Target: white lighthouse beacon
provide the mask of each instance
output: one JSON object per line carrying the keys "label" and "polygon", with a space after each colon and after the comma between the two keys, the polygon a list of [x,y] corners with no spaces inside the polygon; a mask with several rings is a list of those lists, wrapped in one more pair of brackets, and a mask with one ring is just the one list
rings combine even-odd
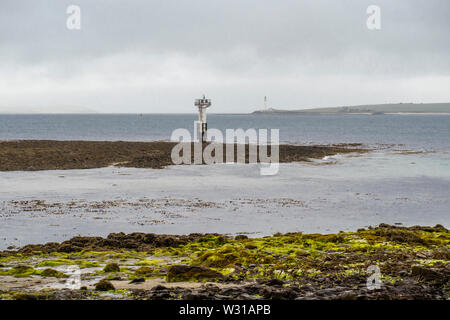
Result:
{"label": "white lighthouse beacon", "polygon": [[206,121],[206,108],[207,108],[211,106],[211,99],[207,99],[204,94],[202,99],[195,99],[195,106],[197,106],[199,111],[199,121],[198,132],[202,143],[206,141],[207,122]]}

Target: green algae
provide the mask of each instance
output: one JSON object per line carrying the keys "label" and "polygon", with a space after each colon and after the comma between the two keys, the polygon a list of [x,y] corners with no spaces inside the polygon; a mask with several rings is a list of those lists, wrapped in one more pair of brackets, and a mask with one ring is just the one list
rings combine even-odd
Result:
{"label": "green algae", "polygon": [[450,261],[446,260],[438,259],[419,259],[415,261],[423,265],[428,266],[434,266],[436,264],[450,264]]}
{"label": "green algae", "polygon": [[53,267],[65,265],[75,265],[77,264],[75,260],[63,259],[62,257],[61,259],[51,260],[46,260],[41,262],[36,265],[38,267]]}
{"label": "green algae", "polygon": [[115,290],[114,286],[108,280],[102,279],[95,285],[95,290],[100,291],[111,291]]}
{"label": "green algae", "polygon": [[234,273],[236,269],[234,268],[210,268],[213,270],[219,272],[223,275],[225,276],[230,275]]}
{"label": "green algae", "polygon": [[[178,248],[187,257],[191,259],[190,264],[208,267],[227,275],[232,275],[236,272],[226,272],[236,265],[248,266],[254,264],[260,267],[256,270],[247,270],[243,276],[250,278],[259,277],[263,278],[273,276],[285,279],[298,279],[303,277],[316,278],[324,275],[342,277],[365,274],[365,268],[372,263],[381,265],[383,263],[371,257],[381,254],[410,255],[416,251],[422,251],[427,248],[434,250],[440,247],[449,247],[450,239],[448,232],[428,232],[419,230],[392,232],[374,229],[357,232],[340,233],[336,235],[323,235],[317,234],[307,235],[296,233],[257,239],[252,239],[226,240],[212,236]],[[321,261],[329,254],[334,254],[336,258],[343,260],[343,265]],[[350,257],[355,254],[364,261],[355,263]],[[164,249],[158,251],[158,255],[164,255]]]}
{"label": "green algae", "polygon": [[44,292],[26,293],[22,292],[18,292],[16,293],[12,293],[10,297],[14,300],[53,300],[55,296],[51,293]]}
{"label": "green algae", "polygon": [[211,269],[203,267],[189,266],[183,265],[174,266],[169,268],[166,276],[166,282],[194,282],[213,281],[217,281],[223,279],[223,275],[221,273]]}
{"label": "green algae", "polygon": [[69,276],[59,271],[49,268],[46,269],[39,273],[43,277],[50,277],[61,278],[65,278],[69,277]]}
{"label": "green algae", "polygon": [[[115,251],[87,251],[44,254],[36,252],[30,255],[15,254],[0,258],[0,262],[5,266],[14,267],[20,264],[34,266],[24,270],[0,269],[0,276],[5,275],[24,276],[39,275],[43,272],[34,267],[52,267],[64,265],[77,265],[81,268],[100,267],[115,261],[132,268],[122,266],[111,272],[123,272],[131,279],[142,277],[148,278],[167,277],[168,271],[172,266],[181,264],[208,268],[223,276],[217,281],[263,279],[278,279],[291,283],[306,284],[320,283],[324,281],[344,281],[348,278],[357,278],[364,282],[367,277],[366,268],[372,264],[380,266],[383,281],[392,283],[402,281],[405,270],[408,274],[412,265],[420,265],[425,267],[442,268],[449,267],[450,236],[448,231],[443,229],[406,229],[385,227],[326,235],[294,233],[280,234],[271,237],[257,238],[238,237],[234,238],[217,235],[208,235],[175,247],[160,247],[141,251],[123,249]],[[177,275],[178,279],[184,279],[188,281],[204,281],[194,275]],[[104,269],[93,274],[107,276]]]}
{"label": "green algae", "polygon": [[116,272],[120,272],[120,266],[116,263],[109,263],[103,268],[103,272],[108,273]]}
{"label": "green algae", "polygon": [[[139,268],[134,271],[135,274],[140,276],[144,276],[148,274],[153,274],[151,273],[155,272],[155,268],[148,267],[144,266]],[[159,269],[158,270],[159,272]]]}
{"label": "green algae", "polygon": [[87,268],[100,267],[100,265],[97,261],[77,260],[66,259],[60,258],[62,259],[49,260],[45,260],[40,262],[35,266],[40,267],[52,267],[68,265],[76,265],[83,269],[83,268]]}
{"label": "green algae", "polygon": [[5,271],[0,271],[0,276],[5,276],[24,277],[30,277],[28,276],[39,274],[40,272],[32,267],[23,265],[20,265]]}
{"label": "green algae", "polygon": [[144,259],[134,264],[137,266],[155,266],[165,262],[165,260],[157,259]]}
{"label": "green algae", "polygon": [[68,277],[67,275],[63,273],[53,269],[48,268],[43,270],[39,270],[34,268],[30,266],[19,265],[19,266],[14,267],[7,270],[0,271],[0,276],[13,276],[19,278],[25,277],[29,277],[34,275],[38,276],[47,277],[64,278]]}

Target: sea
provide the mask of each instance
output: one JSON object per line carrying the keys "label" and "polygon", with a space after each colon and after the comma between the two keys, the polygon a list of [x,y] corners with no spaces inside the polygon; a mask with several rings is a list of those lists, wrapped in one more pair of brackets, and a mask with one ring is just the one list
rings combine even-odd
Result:
{"label": "sea", "polygon": [[[208,128],[216,128],[225,133],[225,129],[279,129],[281,143],[311,144],[362,143],[373,147],[382,146],[402,147],[417,150],[450,150],[450,114],[427,114],[343,115],[263,115],[241,114],[208,114]],[[168,140],[175,129],[184,128],[194,132],[194,121],[198,119],[196,114],[31,114],[0,115],[0,140],[29,139],[73,140],[124,141],[145,141]]]}
{"label": "sea", "polygon": [[[172,234],[186,234],[194,232],[212,232],[232,235],[265,236],[280,232],[313,232],[326,233],[349,231],[385,223],[401,226],[440,224],[450,229],[450,114],[327,115],[276,115],[208,114],[208,128],[225,129],[279,129],[281,143],[307,145],[322,144],[359,143],[374,150],[362,155],[355,154],[337,155],[309,162],[280,164],[278,175],[261,176],[259,164],[230,164],[170,166],[164,169],[146,169],[110,167],[84,170],[59,170],[24,172],[0,172],[0,249],[50,241],[62,241],[77,235],[94,236],[105,236],[112,232],[146,232]],[[175,129],[184,128],[194,132],[195,114],[54,114],[14,115],[0,115],[0,140],[32,139],[122,141],[168,141]]]}

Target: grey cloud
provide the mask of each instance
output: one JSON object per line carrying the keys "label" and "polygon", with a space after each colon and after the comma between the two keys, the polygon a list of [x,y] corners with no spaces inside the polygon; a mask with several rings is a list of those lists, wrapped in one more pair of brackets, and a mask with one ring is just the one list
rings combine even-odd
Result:
{"label": "grey cloud", "polygon": [[[425,87],[422,99],[431,99],[433,93],[438,98],[450,98],[448,94],[426,87],[428,78],[450,77],[450,44],[448,40],[450,3],[445,0],[409,1],[324,0],[244,1],[194,0],[186,1],[164,0],[80,0],[76,1],[28,0],[3,0],[0,5],[0,77],[16,79],[15,86],[5,84],[3,89],[17,93],[23,80],[23,90],[45,103],[58,103],[65,96],[85,104],[90,100],[102,110],[127,110],[123,101],[132,96],[134,105],[166,103],[157,98],[158,92],[171,95],[179,95],[179,99],[172,98],[170,104],[175,105],[201,89],[207,89],[222,98],[232,94],[234,99],[225,99],[224,106],[240,103],[250,104],[268,91],[283,104],[295,106],[349,104],[378,102],[401,97],[392,93],[392,88],[382,88],[378,80],[384,78],[393,86],[421,77]],[[94,99],[93,94],[82,86],[88,79],[99,79],[103,81],[101,91],[105,93],[122,88],[123,99],[115,97],[114,101]],[[78,4],[82,10],[82,31],[70,31],[66,29],[66,7],[71,4]],[[371,4],[380,5],[382,12],[382,31],[369,31],[366,27],[366,7]],[[333,93],[331,78],[341,80],[337,87],[345,83],[363,93],[350,95]],[[31,73],[36,81],[55,82],[55,99],[47,98],[52,85],[31,87],[26,78],[26,73]],[[134,79],[142,79],[141,86],[148,77],[149,89],[143,94],[140,88],[126,85]],[[296,97],[295,92],[317,92],[317,97]],[[361,78],[368,82],[377,81],[373,90],[361,86]],[[0,96],[5,101],[14,104],[12,94],[3,91]],[[377,101],[368,101],[371,92],[381,95]],[[408,96],[408,90],[398,87],[398,92]],[[172,90],[167,79],[174,79]],[[415,88],[411,88],[411,97],[416,95]],[[141,101],[134,96],[141,91]],[[329,91],[329,99],[322,97]],[[317,88],[318,83],[323,83],[323,87]],[[173,111],[185,110],[173,107]],[[124,83],[118,84],[122,76]]]}

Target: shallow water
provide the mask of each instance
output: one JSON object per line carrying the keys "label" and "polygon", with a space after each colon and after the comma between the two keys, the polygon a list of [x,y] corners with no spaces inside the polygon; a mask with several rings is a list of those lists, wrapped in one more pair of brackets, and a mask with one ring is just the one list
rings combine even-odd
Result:
{"label": "shallow water", "polygon": [[[338,155],[316,163],[299,163],[281,164],[278,176],[259,176],[259,165],[227,164],[213,165],[171,166],[162,170],[109,167],[100,169],[24,172],[0,172],[0,249],[34,243],[65,240],[76,235],[106,235],[111,232],[147,232],[177,234],[196,232],[211,232],[259,236],[291,231],[320,232],[354,231],[358,228],[383,223],[410,225],[431,225],[440,224],[450,228],[450,155],[446,152],[406,154],[389,151],[378,151],[356,157]],[[43,200],[46,205],[36,204],[13,202]]]}

